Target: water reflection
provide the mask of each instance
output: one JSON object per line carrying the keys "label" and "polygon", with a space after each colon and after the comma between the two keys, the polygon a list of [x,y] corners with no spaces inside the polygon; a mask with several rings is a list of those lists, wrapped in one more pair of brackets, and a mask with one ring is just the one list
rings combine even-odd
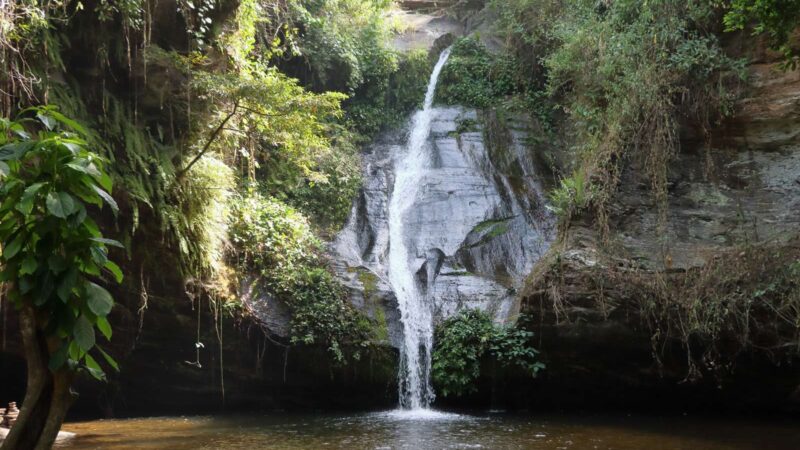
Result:
{"label": "water reflection", "polygon": [[78,433],[76,440],[57,448],[78,449],[172,449],[176,450],[203,449],[435,449],[649,449],[662,450],[796,449],[800,440],[800,429],[793,422],[697,418],[691,417],[661,418],[592,416],[588,417],[551,416],[463,415],[431,412],[425,416],[414,416],[405,412],[388,412],[353,415],[278,415],[227,417],[157,418],[99,421],[66,424],[64,429]]}

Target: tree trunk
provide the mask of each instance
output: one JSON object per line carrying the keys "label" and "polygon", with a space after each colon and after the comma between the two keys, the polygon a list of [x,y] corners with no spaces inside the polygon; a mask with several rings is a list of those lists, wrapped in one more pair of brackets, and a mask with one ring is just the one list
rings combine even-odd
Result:
{"label": "tree trunk", "polygon": [[54,343],[49,344],[38,328],[34,310],[26,305],[19,313],[20,326],[27,364],[27,389],[17,421],[2,444],[1,450],[47,450],[51,448],[56,438],[73,398],[70,388],[74,375],[69,369],[62,369],[53,374],[48,367],[51,347]]}

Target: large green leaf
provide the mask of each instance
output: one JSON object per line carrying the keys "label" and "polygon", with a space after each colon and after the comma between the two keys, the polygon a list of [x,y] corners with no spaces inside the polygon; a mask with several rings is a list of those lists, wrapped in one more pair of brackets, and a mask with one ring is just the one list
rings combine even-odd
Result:
{"label": "large green leaf", "polygon": [[84,136],[88,134],[88,131],[81,124],[74,120],[68,118],[59,112],[52,109],[47,112],[52,118],[65,125]]}
{"label": "large green leaf", "polygon": [[89,281],[86,286],[87,301],[87,305],[91,311],[99,317],[104,317],[110,312],[113,306],[113,299],[109,292],[100,286]]}
{"label": "large green leaf", "polygon": [[14,142],[0,147],[0,161],[14,160],[19,159],[26,153],[35,146],[35,143],[28,141],[21,142]]}
{"label": "large green leaf", "polygon": [[20,267],[19,272],[19,276],[26,275],[34,274],[38,266],[38,264],[35,258],[29,254],[23,261]]}
{"label": "large green leaf", "polygon": [[96,325],[105,338],[110,341],[112,336],[112,329],[110,323],[106,317],[98,317]]}
{"label": "large green leaf", "polygon": [[3,248],[3,255],[4,259],[9,260],[15,256],[22,248],[25,240],[25,233],[20,233],[12,242]]}
{"label": "large green leaf", "polygon": [[78,210],[77,203],[72,196],[65,192],[51,192],[47,194],[46,203],[48,212],[54,216],[61,218],[65,218]]}
{"label": "large green leaf", "polygon": [[51,355],[50,360],[48,366],[50,370],[55,372],[62,367],[65,363],[67,359],[69,345],[63,342],[61,346],[57,351]]}
{"label": "large green leaf", "polygon": [[0,161],[0,176],[5,176],[9,175],[10,171],[9,165],[4,162]]}
{"label": "large green leaf", "polygon": [[58,285],[57,290],[57,294],[62,301],[67,302],[71,294],[73,288],[77,284],[78,271],[76,267],[71,267],[61,278]]}
{"label": "large green leaf", "polygon": [[49,130],[51,130],[55,127],[56,123],[56,122],[52,117],[47,114],[41,112],[36,114],[36,116],[39,121]]}
{"label": "large green leaf", "polygon": [[33,206],[33,202],[38,191],[48,183],[41,182],[33,184],[26,188],[19,202],[16,206],[17,210],[26,215],[31,214]]}
{"label": "large green leaf", "polygon": [[36,293],[33,299],[35,306],[41,306],[48,302],[54,290],[54,277],[52,273],[48,271],[45,271],[43,276],[37,277]]}
{"label": "large green leaf", "polygon": [[102,369],[93,357],[87,353],[84,357],[84,362],[85,360],[87,370],[95,379],[100,380],[105,380],[105,374]]}
{"label": "large green leaf", "polygon": [[112,239],[102,238],[92,238],[91,240],[95,242],[101,243],[112,246],[120,248],[124,248],[124,246],[118,241]]}
{"label": "large green leaf", "polygon": [[100,177],[98,179],[99,184],[108,192],[111,193],[113,184],[111,179],[109,175],[104,172],[102,172]]}
{"label": "large green leaf", "polygon": [[78,172],[89,175],[99,182],[102,177],[102,174],[93,163],[89,163],[87,160],[83,160],[83,165],[76,162],[67,164],[67,168],[68,167]]}
{"label": "large green leaf", "polygon": [[93,326],[85,315],[81,315],[77,320],[74,327],[73,332],[76,344],[78,345],[79,349],[85,352],[89,351],[95,344],[95,334]]}
{"label": "large green leaf", "polygon": [[112,209],[115,213],[119,210],[118,206],[116,202],[111,195],[101,188],[97,186],[91,186],[95,191]]}
{"label": "large green leaf", "polygon": [[111,324],[109,323],[107,318],[103,317],[97,317],[97,328],[110,342],[113,332],[111,329]]}
{"label": "large green leaf", "polygon": [[109,260],[105,263],[104,267],[110,272],[111,272],[115,279],[117,283],[121,283],[123,279],[123,275],[122,271],[119,266],[115,263]]}
{"label": "large green leaf", "polygon": [[118,372],[119,370],[119,366],[117,362],[107,353],[99,347],[97,347],[98,351],[99,351],[106,361],[114,370]]}

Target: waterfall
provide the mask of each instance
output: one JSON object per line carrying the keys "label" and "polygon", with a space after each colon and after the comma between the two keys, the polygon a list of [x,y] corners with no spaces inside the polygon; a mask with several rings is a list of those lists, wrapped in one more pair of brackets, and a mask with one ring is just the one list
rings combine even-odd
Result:
{"label": "waterfall", "polygon": [[439,75],[451,52],[449,48],[442,52],[430,78],[422,110],[416,112],[411,123],[411,129],[406,152],[395,159],[395,179],[388,210],[389,230],[388,275],[400,309],[403,336],[398,377],[399,381],[398,387],[401,407],[405,409],[425,409],[432,403],[434,395],[430,381],[433,328],[431,306],[417,284],[415,276],[417,268],[413,262],[419,259],[417,255],[410,255],[406,238],[404,220],[410,207],[414,202],[422,176],[431,164],[430,156],[426,150],[426,144],[431,130],[432,107]]}

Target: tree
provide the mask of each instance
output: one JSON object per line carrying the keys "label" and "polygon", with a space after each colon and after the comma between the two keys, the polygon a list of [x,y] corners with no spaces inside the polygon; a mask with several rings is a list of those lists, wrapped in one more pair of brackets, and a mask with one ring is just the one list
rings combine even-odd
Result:
{"label": "tree", "polygon": [[85,371],[96,378],[104,379],[104,372],[93,355],[99,355],[116,371],[117,363],[96,344],[95,327],[108,340],[112,333],[107,317],[113,306],[112,295],[100,285],[108,276],[120,283],[122,278],[121,269],[108,259],[108,246],[122,246],[118,242],[103,238],[96,223],[88,214],[90,204],[100,208],[107,204],[116,214],[117,206],[111,195],[112,183],[105,171],[103,159],[88,149],[89,134],[81,125],[59,113],[53,106],[24,109],[15,121],[0,118],[0,246],[0,281],[8,284],[8,297],[17,308],[27,365],[27,389],[18,420],[3,443],[2,449],[50,449],[75,395],[69,389],[78,371]]}

